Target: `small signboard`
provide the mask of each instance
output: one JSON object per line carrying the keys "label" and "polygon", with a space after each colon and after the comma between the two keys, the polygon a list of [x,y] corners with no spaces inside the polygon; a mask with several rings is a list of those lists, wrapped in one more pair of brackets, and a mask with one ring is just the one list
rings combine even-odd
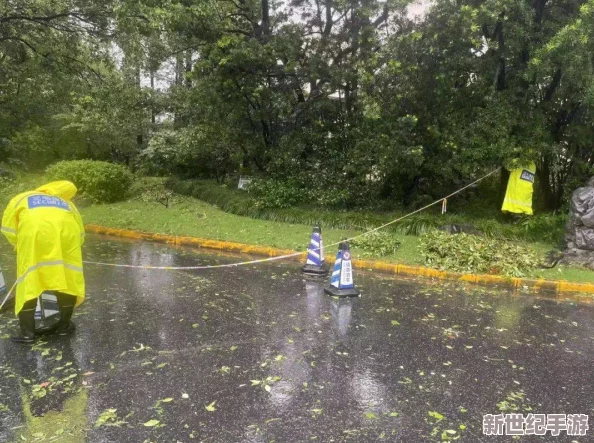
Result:
{"label": "small signboard", "polygon": [[252,181],[253,180],[252,177],[246,176],[240,176],[238,187],[238,189],[244,190],[248,190],[249,189],[249,185]]}
{"label": "small signboard", "polygon": [[524,169],[521,174],[520,178],[523,180],[528,181],[532,183],[534,183],[534,175],[533,173],[529,171]]}
{"label": "small signboard", "polygon": [[340,278],[340,284],[339,288],[350,288],[354,287],[352,268],[351,255],[349,251],[345,251],[343,254],[342,267]]}

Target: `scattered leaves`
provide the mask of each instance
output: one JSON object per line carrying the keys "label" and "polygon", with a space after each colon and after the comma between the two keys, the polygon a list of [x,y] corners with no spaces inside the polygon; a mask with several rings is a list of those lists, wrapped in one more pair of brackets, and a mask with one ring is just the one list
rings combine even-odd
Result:
{"label": "scattered leaves", "polygon": [[428,414],[431,417],[437,420],[436,423],[442,421],[445,417],[445,416],[437,412],[433,411],[429,411]]}
{"label": "scattered leaves", "polygon": [[118,419],[117,414],[117,409],[114,408],[110,408],[103,411],[99,416],[95,423],[95,428],[103,426],[120,426],[127,422]]}

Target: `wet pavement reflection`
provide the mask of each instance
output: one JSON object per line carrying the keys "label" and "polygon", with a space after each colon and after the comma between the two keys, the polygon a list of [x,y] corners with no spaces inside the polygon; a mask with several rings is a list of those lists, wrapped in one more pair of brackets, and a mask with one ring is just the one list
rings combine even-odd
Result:
{"label": "wet pavement reflection", "polygon": [[[594,306],[586,303],[555,301],[460,284],[401,281],[390,276],[355,271],[356,283],[363,295],[360,299],[333,299],[322,293],[326,280],[305,280],[296,261],[203,271],[158,271],[86,266],[88,300],[75,314],[76,334],[66,338],[45,336],[32,347],[13,344],[7,338],[17,324],[11,312],[0,315],[0,441],[115,442],[367,442],[512,441],[512,437],[489,437],[482,434],[482,415],[512,412],[587,414],[594,429]],[[239,262],[237,257],[216,255],[159,245],[90,237],[85,247],[85,259],[120,263],[183,266]],[[14,281],[13,253],[2,246],[0,261],[8,281]],[[594,441],[592,430],[587,437],[521,437],[521,441]]]}

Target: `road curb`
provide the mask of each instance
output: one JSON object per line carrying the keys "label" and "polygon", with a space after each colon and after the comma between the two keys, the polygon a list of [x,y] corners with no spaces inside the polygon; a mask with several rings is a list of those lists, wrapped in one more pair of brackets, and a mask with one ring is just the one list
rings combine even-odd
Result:
{"label": "road curb", "polygon": [[[363,260],[353,260],[353,264],[358,268],[392,273],[398,275],[432,278],[442,280],[451,280],[467,282],[475,284],[520,290],[529,290],[541,292],[572,293],[581,293],[594,294],[594,283],[579,283],[539,279],[513,278],[496,275],[476,274],[463,274],[423,267],[377,261]],[[105,227],[91,224],[85,226],[86,232],[96,234],[172,244],[177,245],[198,247],[228,252],[235,252],[273,257],[296,253],[297,251],[231,242],[205,239],[185,236],[178,236],[150,233],[139,231]],[[292,258],[304,260],[308,252],[304,251],[303,253]],[[326,256],[326,261],[331,262],[335,258]]]}

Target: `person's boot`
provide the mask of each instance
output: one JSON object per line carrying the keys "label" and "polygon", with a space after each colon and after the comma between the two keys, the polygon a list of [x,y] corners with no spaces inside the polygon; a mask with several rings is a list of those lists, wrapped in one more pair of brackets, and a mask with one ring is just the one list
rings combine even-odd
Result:
{"label": "person's boot", "polygon": [[21,332],[21,335],[11,337],[11,340],[16,343],[33,343],[35,340],[35,309],[22,309],[18,314]]}
{"label": "person's boot", "polygon": [[74,309],[74,305],[67,306],[60,306],[59,308],[60,316],[60,320],[56,328],[56,334],[63,336],[68,335],[74,332],[75,327],[73,322],[71,320],[73,313]]}

